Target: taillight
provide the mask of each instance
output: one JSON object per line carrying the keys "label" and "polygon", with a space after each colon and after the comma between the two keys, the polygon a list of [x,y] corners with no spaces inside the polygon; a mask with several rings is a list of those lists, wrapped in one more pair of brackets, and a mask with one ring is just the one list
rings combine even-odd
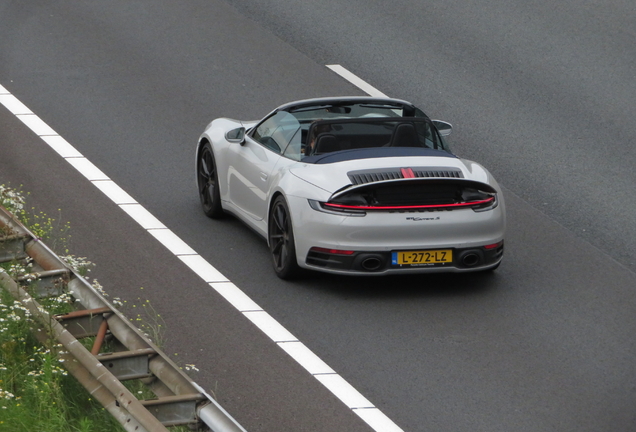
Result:
{"label": "taillight", "polygon": [[352,255],[356,252],[355,251],[345,250],[332,249],[317,247],[312,247],[309,252],[313,252],[322,253],[333,255]]}
{"label": "taillight", "polygon": [[483,246],[484,248],[488,250],[495,249],[502,245],[503,243],[503,241],[500,241],[500,242]]}
{"label": "taillight", "polygon": [[486,203],[473,207],[474,212],[480,212],[492,210],[498,206],[498,201],[496,193],[495,195],[492,195],[491,199]]}
{"label": "taillight", "polygon": [[334,203],[332,202],[320,203],[323,208],[338,211],[401,211],[447,209],[467,208],[467,207],[475,209],[475,211],[480,211],[485,207],[492,209],[497,199],[493,196],[482,200],[455,203],[439,204],[413,205],[353,205]]}
{"label": "taillight", "polygon": [[311,208],[318,211],[331,214],[343,216],[348,216],[361,217],[366,215],[366,212],[364,210],[356,209],[355,207],[347,209],[345,208],[340,208],[330,207],[326,205],[328,203],[321,202],[314,200],[309,199],[308,201]]}

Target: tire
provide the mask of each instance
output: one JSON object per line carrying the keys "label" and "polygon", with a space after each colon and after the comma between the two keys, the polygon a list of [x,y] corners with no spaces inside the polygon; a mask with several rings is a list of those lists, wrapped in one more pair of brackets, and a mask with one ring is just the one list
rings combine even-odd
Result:
{"label": "tire", "polygon": [[270,251],[274,269],[278,277],[284,280],[289,280],[299,275],[300,271],[297,261],[292,223],[288,206],[283,196],[278,196],[275,200],[270,211],[268,223],[268,236]]}
{"label": "tire", "polygon": [[224,214],[221,203],[218,175],[214,155],[210,144],[206,142],[201,149],[197,162],[197,179],[199,196],[203,211],[208,217],[215,219],[221,218]]}

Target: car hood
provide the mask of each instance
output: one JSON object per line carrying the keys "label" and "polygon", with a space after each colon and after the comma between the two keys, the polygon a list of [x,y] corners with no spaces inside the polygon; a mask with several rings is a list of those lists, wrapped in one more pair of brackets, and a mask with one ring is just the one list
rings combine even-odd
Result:
{"label": "car hood", "polygon": [[[419,170],[426,169],[433,172],[447,170],[460,171],[463,179],[494,186],[494,180],[488,171],[478,163],[460,158],[436,157],[389,157],[359,160],[352,160],[327,164],[315,164],[298,162],[288,170],[295,176],[332,194],[354,184],[351,176],[361,172],[378,171],[387,171],[405,169]],[[430,179],[438,179],[446,177],[441,175],[437,178],[434,174]]]}

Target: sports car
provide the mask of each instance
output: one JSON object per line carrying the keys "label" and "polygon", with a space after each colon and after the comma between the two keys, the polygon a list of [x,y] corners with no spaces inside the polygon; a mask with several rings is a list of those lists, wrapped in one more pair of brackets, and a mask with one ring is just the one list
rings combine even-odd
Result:
{"label": "sports car", "polygon": [[502,192],[494,177],[480,164],[453,155],[445,139],[453,127],[448,123],[431,119],[421,110],[407,101],[388,98],[362,97],[335,97],[303,100],[281,105],[257,122],[219,118],[212,121],[199,138],[196,149],[196,178],[201,205],[205,214],[214,220],[230,212],[266,239],[276,274],[283,279],[293,278],[303,269],[350,275],[382,275],[411,273],[483,271],[497,269],[504,255],[505,210]]}

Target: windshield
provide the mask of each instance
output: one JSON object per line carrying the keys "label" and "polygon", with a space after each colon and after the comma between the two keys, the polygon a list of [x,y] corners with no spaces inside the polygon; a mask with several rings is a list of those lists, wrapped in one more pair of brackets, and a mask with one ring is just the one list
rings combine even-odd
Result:
{"label": "windshield", "polygon": [[284,155],[295,160],[302,160],[309,157],[346,150],[349,151],[378,148],[416,148],[438,150],[450,153],[449,149],[444,144],[430,120],[426,118],[400,117],[366,117],[349,119],[345,118],[315,120],[308,123],[300,123],[300,134],[295,135],[301,139],[293,140],[285,151]]}
{"label": "windshield", "polygon": [[385,147],[406,147],[425,148],[439,150],[446,150],[430,120],[423,118],[401,117],[384,117],[368,118],[348,119],[318,120],[311,123],[308,132],[303,151],[305,156],[311,156],[343,150],[352,150]]}
{"label": "windshield", "polygon": [[355,150],[382,147],[412,147],[445,151],[450,153],[428,117],[421,111],[398,103],[382,102],[356,102],[340,103],[329,101],[320,101],[313,105],[296,106],[276,112],[261,122],[251,133],[252,138],[271,150],[291,159],[300,161],[307,157],[344,150]]}
{"label": "windshield", "polygon": [[300,130],[301,126],[297,118],[291,114],[284,111],[280,111],[265,120],[254,129],[252,133],[252,138],[271,150],[279,153],[284,151],[289,147],[291,143],[295,143],[293,147],[297,147],[300,152],[301,136]]}

